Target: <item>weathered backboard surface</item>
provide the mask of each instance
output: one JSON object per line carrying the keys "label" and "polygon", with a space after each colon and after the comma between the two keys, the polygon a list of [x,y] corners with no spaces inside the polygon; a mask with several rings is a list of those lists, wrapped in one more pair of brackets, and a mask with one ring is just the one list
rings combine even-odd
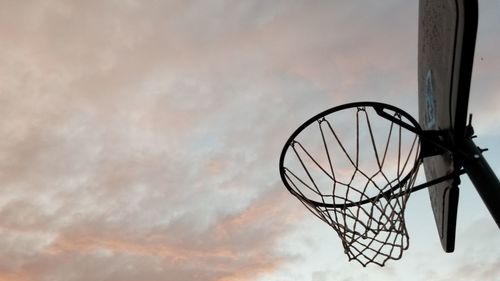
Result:
{"label": "weathered backboard surface", "polygon": [[[419,7],[418,64],[419,122],[424,130],[449,130],[450,142],[454,143],[464,138],[467,119],[467,110],[476,34],[478,17],[478,5],[477,0],[420,0]],[[459,181],[458,175],[456,178],[430,187],[429,192],[435,219],[443,248],[447,252],[454,251],[456,222],[459,191],[458,187]],[[451,173],[460,168],[459,163],[454,162],[455,156],[451,153],[424,158],[424,169],[427,180],[431,180]]]}

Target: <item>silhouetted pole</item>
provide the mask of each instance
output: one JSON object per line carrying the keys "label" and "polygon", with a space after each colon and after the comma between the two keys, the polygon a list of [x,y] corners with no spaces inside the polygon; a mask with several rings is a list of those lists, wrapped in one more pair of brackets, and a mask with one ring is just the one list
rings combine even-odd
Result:
{"label": "silhouetted pole", "polygon": [[463,143],[462,152],[465,153],[465,159],[463,159],[463,164],[467,174],[474,185],[480,196],[491,214],[497,225],[500,229],[500,182],[492,169],[484,158],[481,151],[470,138],[466,138]]}

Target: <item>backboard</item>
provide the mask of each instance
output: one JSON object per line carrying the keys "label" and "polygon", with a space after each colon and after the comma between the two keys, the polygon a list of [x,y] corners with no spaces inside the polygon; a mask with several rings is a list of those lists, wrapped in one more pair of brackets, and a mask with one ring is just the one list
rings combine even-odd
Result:
{"label": "backboard", "polygon": [[[419,123],[424,130],[447,130],[449,134],[449,141],[453,147],[456,140],[462,140],[465,135],[469,94],[478,18],[478,0],[419,0],[418,65]],[[446,252],[454,251],[457,210],[459,194],[459,176],[455,178],[430,187],[429,194],[442,246]],[[458,158],[450,153],[424,158],[424,168],[426,177],[428,181],[450,174],[460,168],[460,164],[453,160]]]}

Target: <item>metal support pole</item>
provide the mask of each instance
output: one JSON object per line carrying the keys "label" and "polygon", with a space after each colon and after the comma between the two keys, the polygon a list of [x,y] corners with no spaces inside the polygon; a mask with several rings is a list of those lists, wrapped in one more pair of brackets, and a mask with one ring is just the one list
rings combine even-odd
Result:
{"label": "metal support pole", "polygon": [[462,150],[464,154],[463,165],[469,177],[496,223],[500,227],[500,182],[491,168],[483,156],[481,151],[470,138],[466,138],[463,143]]}

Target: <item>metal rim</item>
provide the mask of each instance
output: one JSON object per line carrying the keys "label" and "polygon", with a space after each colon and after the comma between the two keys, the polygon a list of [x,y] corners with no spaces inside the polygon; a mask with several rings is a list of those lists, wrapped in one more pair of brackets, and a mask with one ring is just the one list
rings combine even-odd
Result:
{"label": "metal rim", "polygon": [[[326,116],[341,110],[357,107],[372,107],[378,115],[398,124],[408,130],[416,134],[420,138],[422,130],[418,122],[408,113],[397,107],[388,104],[376,102],[366,102],[356,102],[344,104],[331,108],[320,113],[307,120],[293,132],[286,142],[281,153],[279,163],[280,176],[282,181],[290,193],[295,196],[301,198],[310,205],[331,208],[344,208],[356,205],[361,205],[388,195],[392,191],[400,187],[401,185],[406,183],[418,169],[418,165],[412,168],[410,172],[395,186],[381,194],[355,203],[347,204],[333,204],[315,201],[308,198],[303,197],[294,190],[288,183],[285,173],[286,169],[284,165],[285,157],[289,148],[299,134],[306,128],[313,123]],[[389,110],[399,114],[408,120],[410,123],[399,122],[389,114],[383,110]],[[420,154],[416,159],[421,159]]]}

